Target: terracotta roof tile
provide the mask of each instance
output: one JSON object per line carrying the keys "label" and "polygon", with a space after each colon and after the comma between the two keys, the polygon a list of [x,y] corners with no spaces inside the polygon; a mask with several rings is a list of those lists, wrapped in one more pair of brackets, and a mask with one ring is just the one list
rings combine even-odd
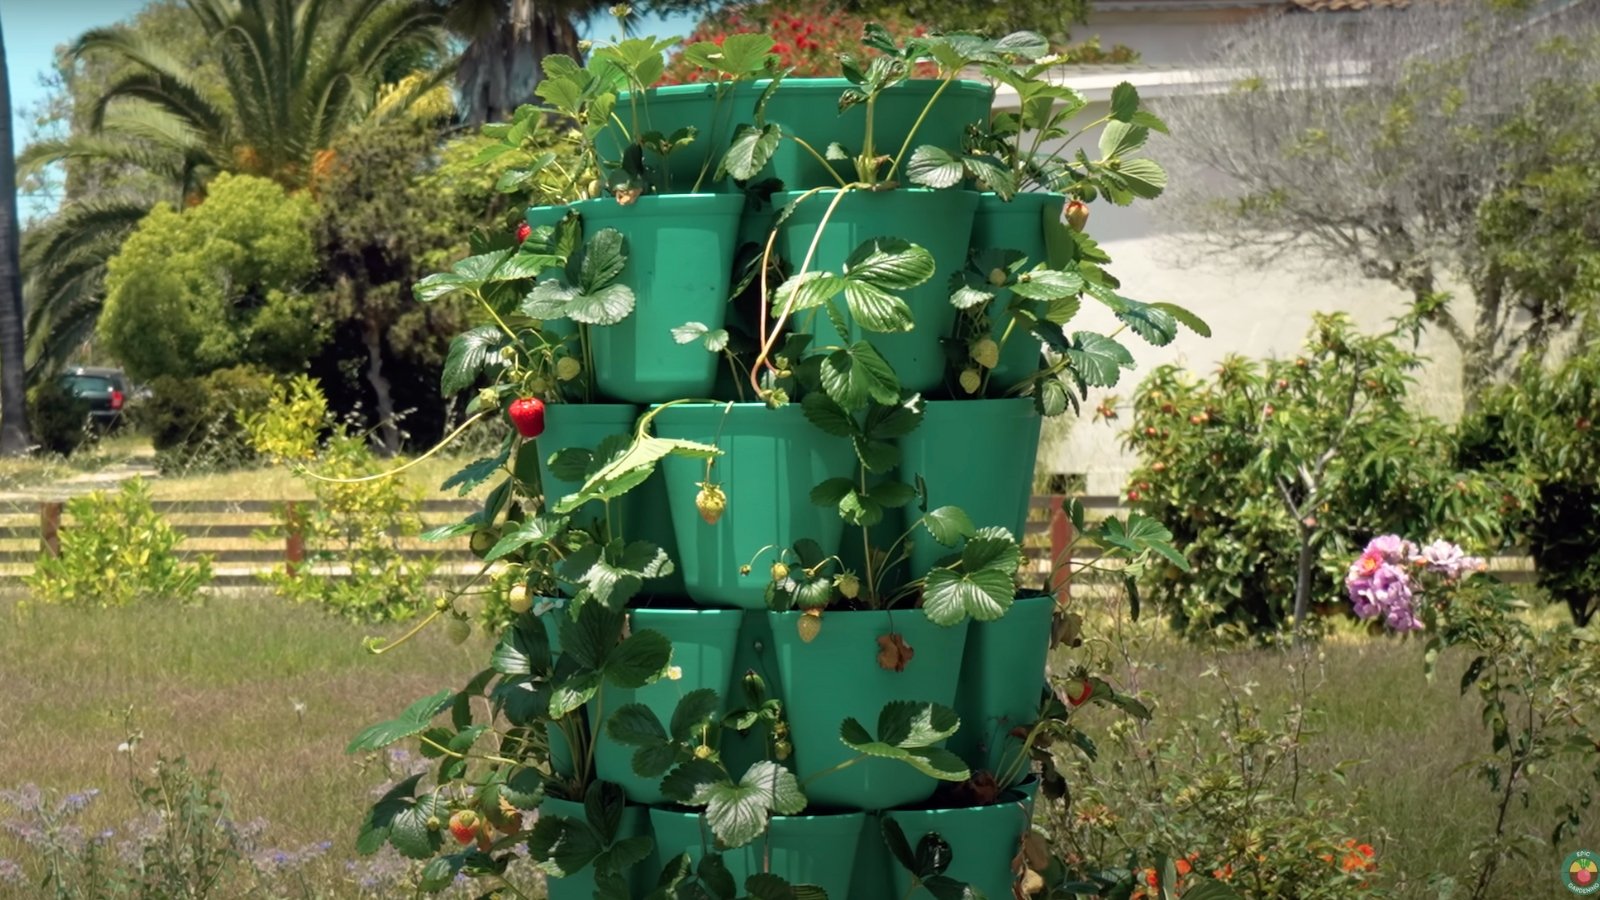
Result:
{"label": "terracotta roof tile", "polygon": [[1374,9],[1403,9],[1410,5],[1411,0],[1290,0],[1290,5],[1295,9],[1311,12],[1350,12]]}

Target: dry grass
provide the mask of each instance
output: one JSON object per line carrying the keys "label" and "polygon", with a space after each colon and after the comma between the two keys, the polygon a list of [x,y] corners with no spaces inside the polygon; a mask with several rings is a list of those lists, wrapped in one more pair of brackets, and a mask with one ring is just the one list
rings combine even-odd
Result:
{"label": "dry grass", "polygon": [[[0,600],[0,679],[7,696],[0,708],[0,759],[7,761],[0,789],[31,783],[65,792],[100,787],[108,799],[91,808],[87,824],[97,827],[124,822],[134,809],[124,790],[128,757],[116,749],[129,735],[128,719],[146,736],[137,753],[146,764],[158,754],[185,755],[200,770],[213,766],[222,773],[240,821],[263,817],[271,824],[266,838],[272,846],[299,847],[325,838],[334,842],[329,867],[353,858],[354,836],[371,789],[386,779],[373,761],[345,755],[342,748],[360,727],[393,714],[418,697],[463,681],[483,665],[489,642],[478,636],[458,648],[434,628],[391,655],[372,657],[360,645],[369,630],[267,597],[215,597],[205,608],[154,607],[92,611],[32,606],[12,624],[13,604]],[[0,857],[16,857],[15,849],[0,831]]]}

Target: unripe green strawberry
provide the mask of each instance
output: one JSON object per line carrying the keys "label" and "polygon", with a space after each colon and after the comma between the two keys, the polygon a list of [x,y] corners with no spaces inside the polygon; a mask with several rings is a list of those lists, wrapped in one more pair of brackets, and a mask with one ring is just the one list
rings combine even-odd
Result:
{"label": "unripe green strawberry", "polygon": [[976,368],[968,368],[961,373],[959,377],[959,383],[963,391],[968,394],[975,394],[981,388],[982,378],[980,371]]}
{"label": "unripe green strawberry", "polygon": [[565,382],[576,378],[582,373],[582,366],[577,359],[570,357],[563,357],[556,363],[555,372],[558,379]]}
{"label": "unripe green strawberry", "polygon": [[973,360],[984,368],[991,369],[998,365],[1000,352],[999,344],[990,337],[983,337],[972,344],[970,352]]}
{"label": "unripe green strawberry", "polygon": [[709,482],[702,482],[695,499],[695,504],[702,518],[710,525],[715,525],[725,511],[727,504],[727,498],[720,485]]}
{"label": "unripe green strawberry", "polygon": [[511,586],[508,592],[507,605],[514,613],[521,614],[527,612],[531,607],[532,602],[527,587],[524,583],[518,583]]}
{"label": "unripe green strawberry", "polygon": [[987,279],[990,284],[997,287],[1005,285],[1010,278],[1005,268],[995,267],[988,274]]}
{"label": "unripe green strawberry", "polygon": [[493,388],[483,388],[478,392],[477,399],[479,406],[486,408],[493,408],[499,405],[499,395]]}
{"label": "unripe green strawberry", "polygon": [[788,578],[789,574],[789,567],[781,561],[774,563],[771,568],[772,581],[777,582],[781,582]]}
{"label": "unripe green strawberry", "polygon": [[842,596],[848,599],[854,599],[859,595],[860,585],[859,579],[854,573],[845,572],[837,577],[836,584]]}
{"label": "unripe green strawberry", "polygon": [[447,637],[454,644],[463,644],[471,634],[471,624],[462,616],[451,616],[447,623]]}
{"label": "unripe green strawberry", "polygon": [[498,534],[494,528],[479,528],[474,531],[470,539],[470,549],[475,555],[482,556],[488,553],[498,541]]}

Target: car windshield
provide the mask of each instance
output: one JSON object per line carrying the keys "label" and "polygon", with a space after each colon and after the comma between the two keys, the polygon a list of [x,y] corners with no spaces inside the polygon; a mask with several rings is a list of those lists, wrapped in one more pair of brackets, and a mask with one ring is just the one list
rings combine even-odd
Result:
{"label": "car windshield", "polygon": [[108,394],[118,386],[108,377],[87,375],[77,375],[64,378],[63,382],[74,394],[79,396],[99,394]]}

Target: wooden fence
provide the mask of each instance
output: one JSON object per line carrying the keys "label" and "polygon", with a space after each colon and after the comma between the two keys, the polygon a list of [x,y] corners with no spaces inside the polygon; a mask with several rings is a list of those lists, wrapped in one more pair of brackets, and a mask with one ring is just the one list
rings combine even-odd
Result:
{"label": "wooden fence", "polygon": [[[305,502],[199,500],[195,501],[154,501],[153,509],[186,538],[178,551],[186,558],[206,554],[212,558],[214,587],[239,587],[258,584],[261,573],[280,568],[291,570],[307,560],[305,534],[293,524],[305,521],[312,504]],[[78,527],[59,501],[45,501],[34,507],[19,506],[0,511],[0,587],[18,586],[41,554],[58,554],[62,532]],[[1092,548],[1067,553],[1073,526],[1063,510],[1064,495],[1034,495],[1022,541],[1037,584],[1062,591],[1075,569],[1099,556]],[[399,540],[398,547],[407,555],[437,557],[445,576],[471,570],[475,561],[465,537],[428,543],[412,537]],[[424,500],[420,512],[426,527],[453,522],[481,507],[474,500]],[[1121,509],[1120,498],[1113,495],[1077,496],[1091,521]],[[1508,557],[1493,561],[1496,573],[1510,581],[1527,581],[1533,574],[1526,559]],[[280,531],[282,537],[266,540],[263,535]]]}

